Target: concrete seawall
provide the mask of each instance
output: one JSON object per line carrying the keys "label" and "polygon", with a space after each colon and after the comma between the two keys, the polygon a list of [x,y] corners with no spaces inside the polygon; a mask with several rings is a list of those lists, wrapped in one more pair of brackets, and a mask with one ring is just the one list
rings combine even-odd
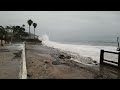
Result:
{"label": "concrete seawall", "polygon": [[22,55],[21,68],[20,67],[21,71],[20,69],[19,79],[27,79],[27,73],[26,62],[25,49],[25,42],[23,42],[23,46]]}

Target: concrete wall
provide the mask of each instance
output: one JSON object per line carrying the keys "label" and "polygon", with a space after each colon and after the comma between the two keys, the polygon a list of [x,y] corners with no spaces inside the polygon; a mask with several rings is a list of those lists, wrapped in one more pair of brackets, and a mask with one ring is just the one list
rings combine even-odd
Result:
{"label": "concrete wall", "polygon": [[25,49],[25,42],[23,42],[23,46],[22,55],[21,68],[19,76],[20,79],[27,79],[27,73],[26,62]]}

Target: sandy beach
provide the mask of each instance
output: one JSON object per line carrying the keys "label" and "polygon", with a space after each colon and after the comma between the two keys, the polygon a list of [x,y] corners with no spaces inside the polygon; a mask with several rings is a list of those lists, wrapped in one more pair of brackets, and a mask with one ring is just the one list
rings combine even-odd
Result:
{"label": "sandy beach", "polygon": [[70,60],[71,57],[75,57],[70,55],[65,52],[63,52],[59,50],[49,47],[44,46],[42,45],[26,44],[26,58],[28,75],[28,79],[116,79],[120,76],[118,76],[118,72],[113,69],[112,69],[108,67],[107,68],[103,66],[101,68],[99,65],[95,66],[89,66],[78,63],[72,60]]}

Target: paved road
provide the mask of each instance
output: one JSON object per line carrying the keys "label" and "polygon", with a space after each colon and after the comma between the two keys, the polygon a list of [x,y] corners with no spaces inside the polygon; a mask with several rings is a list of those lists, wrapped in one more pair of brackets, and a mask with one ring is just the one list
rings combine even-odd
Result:
{"label": "paved road", "polygon": [[[9,44],[11,45],[6,45],[2,47],[0,45],[0,79],[18,79],[19,77],[20,68],[21,54],[22,48],[22,44]],[[16,54],[19,54],[17,57]]]}

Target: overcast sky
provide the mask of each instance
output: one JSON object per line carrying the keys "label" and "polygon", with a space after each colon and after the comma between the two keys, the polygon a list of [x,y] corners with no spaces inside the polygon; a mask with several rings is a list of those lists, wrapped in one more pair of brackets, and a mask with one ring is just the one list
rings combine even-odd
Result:
{"label": "overcast sky", "polygon": [[[56,38],[60,39],[62,38],[66,39],[70,39],[74,37],[77,38],[89,38],[89,37],[93,38],[97,36],[97,37],[108,36],[116,36],[120,35],[120,11],[0,11],[0,25],[6,26],[7,25],[20,25],[25,24],[26,31],[28,31],[28,27],[27,20],[30,19],[31,19],[38,24],[37,28],[36,29],[36,34],[38,35],[47,34],[52,39]],[[33,32],[33,27],[31,27],[31,32]]]}

